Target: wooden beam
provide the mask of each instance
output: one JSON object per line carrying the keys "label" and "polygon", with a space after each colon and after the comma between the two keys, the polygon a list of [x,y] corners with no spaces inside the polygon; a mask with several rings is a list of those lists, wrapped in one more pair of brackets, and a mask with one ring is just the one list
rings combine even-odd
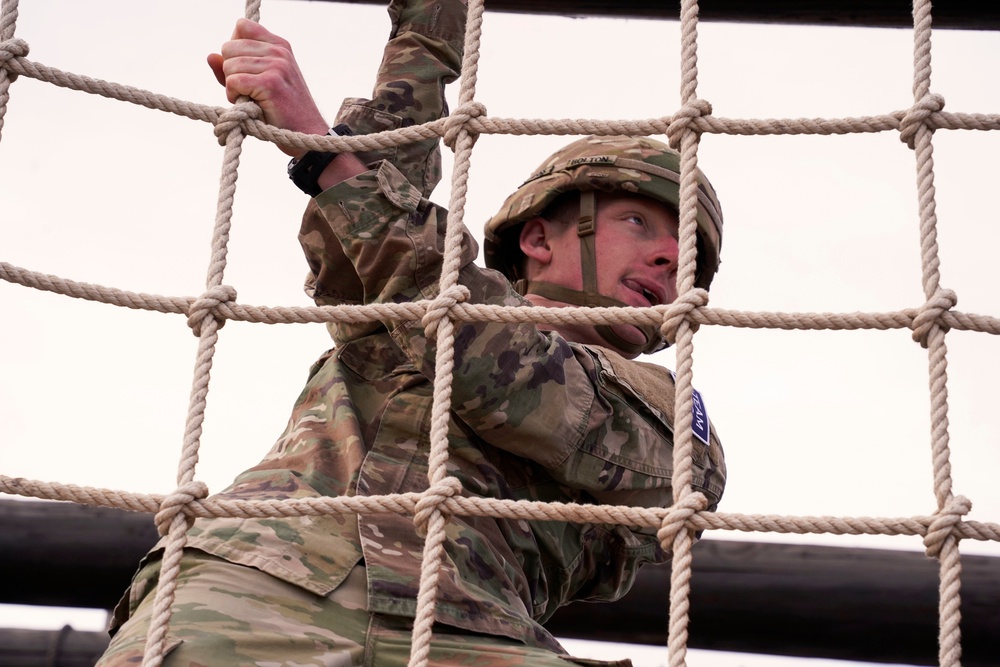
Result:
{"label": "wooden beam", "polygon": [[50,631],[28,630],[0,630],[0,666],[7,667],[92,667],[107,647],[108,639],[105,633],[76,631],[67,626],[60,630]]}
{"label": "wooden beam", "polygon": [[63,502],[25,501],[0,499],[0,573],[19,573],[16,577],[3,576],[6,581],[0,587],[0,603],[112,609],[124,591],[140,558],[156,541],[158,537],[151,515]]}
{"label": "wooden beam", "polygon": [[[691,599],[690,647],[794,656],[929,665],[936,663],[938,564],[921,553],[883,550],[705,540],[695,545]],[[110,609],[124,590],[139,559],[157,539],[150,515],[63,503],[0,499],[0,602]],[[668,624],[670,567],[645,567],[629,595],[614,604],[573,604],[560,611],[548,626],[558,636],[641,644],[665,644]],[[962,579],[963,666],[968,667],[1000,667],[1000,558],[964,556]],[[13,631],[0,631],[0,647],[14,640]],[[30,664],[6,661],[0,651],[0,667]]]}
{"label": "wooden beam", "polygon": [[[755,0],[709,0],[700,4],[699,19],[703,21],[838,26],[912,28],[912,3],[901,0]],[[488,11],[580,17],[636,18],[678,20],[681,3],[659,0],[485,0]],[[979,30],[1000,30],[1000,3],[969,0],[948,0],[933,5],[933,24],[935,28]],[[385,0],[325,0],[331,2],[384,5]]]}
{"label": "wooden beam", "polygon": [[[938,595],[938,563],[919,552],[704,540],[693,547],[689,646],[705,649],[861,661],[930,665],[937,664]],[[586,638],[597,630],[603,640],[648,644],[665,643],[668,622],[670,567],[646,567],[630,593],[616,605],[569,605],[547,627],[559,636]],[[1000,558],[963,556],[961,597],[963,661],[965,667],[998,667],[1000,661]]]}

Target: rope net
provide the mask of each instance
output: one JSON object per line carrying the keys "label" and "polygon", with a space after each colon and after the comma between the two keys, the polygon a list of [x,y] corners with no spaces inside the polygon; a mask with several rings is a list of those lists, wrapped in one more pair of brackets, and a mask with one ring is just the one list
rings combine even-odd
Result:
{"label": "rope net", "polygon": [[[698,97],[697,47],[698,1],[681,2],[681,107],[670,116],[643,120],[495,119],[475,100],[484,2],[471,0],[458,106],[447,119],[374,135],[335,137],[301,135],[265,125],[254,103],[242,102],[223,109],[190,103],[135,88],[63,72],[28,59],[28,43],[15,37],[19,1],[4,0],[0,17],[0,133],[13,79],[20,76],[210,123],[225,153],[205,292],[196,298],[138,293],[61,278],[0,262],[0,279],[62,295],[130,308],[183,315],[199,342],[175,491],[164,496],[0,476],[0,492],[152,513],[160,533],[168,538],[144,665],[156,667],[162,660],[174,589],[187,528],[196,517],[283,517],[342,513],[398,513],[411,516],[426,538],[410,665],[424,667],[428,660],[438,568],[448,516],[458,514],[527,519],[630,524],[658,529],[659,541],[673,554],[668,639],[670,667],[685,665],[693,538],[695,531],[712,530],[805,534],[922,536],[928,555],[940,560],[940,665],[960,665],[960,539],[1000,542],[1000,524],[966,520],[971,501],[953,492],[949,448],[946,333],[951,329],[1000,335],[1000,318],[956,311],[956,294],[940,285],[932,140],[935,129],[1000,130],[1000,115],[945,113],[943,99],[930,89],[930,2],[914,2],[913,105],[907,110],[883,115],[834,119],[732,119],[713,116],[711,104]],[[691,489],[693,351],[695,334],[702,325],[757,329],[816,330],[911,329],[913,339],[926,350],[930,384],[933,479],[937,508],[933,514],[903,517],[756,515],[705,512],[705,498]],[[674,505],[663,509],[594,505],[583,506],[461,497],[458,481],[446,475],[448,419],[456,322],[495,321],[656,325],[675,344],[677,385],[674,463]],[[383,318],[421,320],[437,336],[439,353],[434,387],[429,481],[425,493],[246,502],[212,498],[195,474],[218,330],[228,320],[261,323],[365,322]],[[708,292],[694,288],[696,173],[700,135],[839,135],[895,131],[912,150],[917,164],[923,304],[891,313],[808,313],[746,312],[709,307]],[[509,308],[469,303],[458,279],[461,234],[474,144],[482,134],[521,135],[665,135],[681,153],[680,252],[679,297],[674,304],[647,308]],[[259,307],[238,303],[235,290],[223,281],[242,142],[248,136],[312,150],[360,151],[440,137],[455,152],[440,297],[429,302],[339,307]],[[249,1],[244,14],[257,21],[260,3]]]}

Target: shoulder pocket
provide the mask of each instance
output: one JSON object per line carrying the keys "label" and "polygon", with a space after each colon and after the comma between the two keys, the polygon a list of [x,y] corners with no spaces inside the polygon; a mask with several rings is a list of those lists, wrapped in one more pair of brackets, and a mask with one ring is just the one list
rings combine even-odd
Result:
{"label": "shoulder pocket", "polygon": [[[666,368],[653,364],[629,360],[610,350],[599,348],[597,352],[601,365],[601,373],[603,381],[613,384],[629,397],[640,404],[673,435],[675,424],[675,406],[676,394],[674,374]],[[692,413],[692,429],[696,442],[700,442],[702,446],[695,446],[695,462],[704,464],[707,451],[712,441],[710,420],[699,392],[694,390]]]}

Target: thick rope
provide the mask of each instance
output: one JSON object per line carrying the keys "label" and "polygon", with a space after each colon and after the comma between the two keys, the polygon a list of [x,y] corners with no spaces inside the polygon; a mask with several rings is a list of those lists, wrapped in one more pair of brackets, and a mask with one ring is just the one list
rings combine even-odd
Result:
{"label": "thick rope", "polygon": [[681,500],[672,505],[662,519],[657,535],[663,550],[670,553],[679,534],[690,527],[690,521],[697,513],[705,510],[708,505],[707,498],[701,492],[694,492],[687,495]]}
{"label": "thick rope", "polygon": [[431,338],[436,338],[439,324],[444,318],[457,316],[456,306],[470,298],[470,291],[464,286],[456,284],[445,290],[435,299],[430,302],[424,315],[421,319],[426,335]]}
{"label": "thick rope", "polygon": [[947,539],[955,532],[954,527],[960,523],[963,516],[971,510],[972,502],[962,496],[956,496],[951,501],[948,506],[944,508],[936,515],[934,520],[928,527],[924,540],[927,555],[932,558],[940,558]]}
{"label": "thick rope", "polygon": [[939,330],[945,333],[949,328],[945,321],[944,314],[952,309],[957,303],[957,296],[952,290],[938,290],[919,310],[911,325],[913,332],[912,336],[914,341],[919,343],[926,350],[929,346],[929,337],[933,331]]}
{"label": "thick rope", "polygon": [[15,80],[17,75],[9,70],[7,66],[8,62],[15,58],[24,58],[28,52],[28,44],[21,39],[14,39],[14,35],[18,13],[18,0],[3,0],[0,10],[0,136],[1,138],[9,95],[10,84]]}
{"label": "thick rope", "polygon": [[[447,120],[448,133],[446,139],[455,154],[455,167],[453,173],[442,269],[439,284],[440,297],[448,301],[467,298],[469,292],[458,290],[458,277],[461,264],[464,211],[472,151],[477,136],[469,131],[468,123],[477,115],[485,112],[485,108],[474,101],[478,72],[478,65],[484,6],[483,0],[470,0],[468,8],[458,107],[461,113]],[[428,476],[431,489],[439,488],[447,477],[448,435],[451,416],[451,387],[454,365],[454,326],[448,306],[444,311],[433,333],[437,340],[437,347],[431,416]],[[428,509],[425,541],[410,661],[410,667],[428,667],[440,564],[444,555],[446,518],[439,505]],[[423,522],[425,514],[418,517]]]}
{"label": "thick rope", "polygon": [[234,302],[236,298],[236,290],[231,286],[220,286],[210,288],[200,297],[190,304],[187,322],[196,337],[201,337],[202,327],[208,320],[214,321],[217,329],[222,329],[227,319],[218,311],[221,305]]}
{"label": "thick rope", "polygon": [[[167,502],[191,494],[186,503],[208,492],[206,487],[194,480],[212,365],[220,322],[210,311],[192,326],[199,340],[183,446],[177,472],[178,491],[167,499],[161,513],[174,513],[164,535],[166,539],[159,582],[154,599],[151,620],[142,667],[159,667],[162,662],[167,631],[189,523],[185,516]],[[206,296],[195,303],[202,305],[215,299],[235,300],[235,290],[223,288],[223,276],[226,263],[236,181],[244,134],[238,119],[261,115],[257,105],[246,99],[240,99],[230,112],[221,116],[217,136],[225,148],[212,244],[212,250],[206,283]],[[246,0],[245,17],[256,22],[259,18],[259,0]],[[164,525],[159,523],[158,527],[163,535]]]}
{"label": "thick rope", "polygon": [[[679,301],[672,304],[651,308],[577,307],[555,308],[533,307],[510,307],[456,302],[449,311],[458,321],[482,321],[516,323],[603,324],[639,324],[663,326],[665,319],[671,320],[665,331],[670,332],[677,310],[683,310],[693,324],[755,329],[808,330],[876,330],[913,329],[926,320],[927,304],[899,311],[879,313],[750,312],[702,307],[691,309],[690,303]],[[357,323],[388,319],[422,319],[433,301],[355,306],[270,307],[241,304],[225,301],[215,306],[216,316],[229,320],[268,324],[294,324],[338,322]],[[174,297],[125,291],[109,287],[65,279],[0,262],[0,280],[40,290],[111,305],[170,314],[188,314],[197,297]],[[1000,335],[1000,318],[977,314],[946,310],[935,315],[946,329],[978,332]],[[694,299],[697,291],[684,299]]]}
{"label": "thick rope", "polygon": [[673,345],[677,340],[677,333],[682,324],[687,324],[693,333],[698,330],[699,324],[692,319],[692,315],[697,309],[704,308],[709,302],[709,292],[701,288],[692,288],[680,295],[669,308],[664,310],[660,331],[665,340]]}
{"label": "thick rope", "polygon": [[167,536],[176,517],[181,516],[187,528],[193,523],[194,517],[186,514],[183,510],[194,501],[206,498],[208,494],[208,487],[202,482],[188,482],[164,498],[160,505],[160,509],[153,518],[161,538]]}
{"label": "thick rope", "polygon": [[[697,132],[743,136],[786,135],[834,135],[899,131],[912,108],[881,115],[841,118],[734,119],[716,116],[690,117],[690,112],[661,118],[632,120],[490,118],[481,116],[468,121],[469,130],[477,134],[540,135],[640,135],[667,134],[675,118],[683,118]],[[226,109],[177,99],[130,86],[65,72],[15,55],[0,66],[9,75],[22,75],[57,86],[114,99],[216,125]],[[246,135],[271,142],[308,150],[349,151],[370,151],[445,136],[450,118],[376,134],[347,137],[308,135],[272,127],[260,120],[244,120],[240,127]],[[925,125],[933,129],[990,131],[1000,129],[1000,114],[939,112],[931,114]],[[12,47],[0,45],[0,49]]]}
{"label": "thick rope", "polygon": [[[901,139],[915,151],[917,165],[921,255],[924,293],[928,303],[940,295],[940,263],[938,251],[932,136],[934,131],[923,122],[943,108],[943,98],[931,94],[931,0],[916,0],[913,6],[914,28],[914,107],[901,128]],[[930,326],[914,329],[914,334],[928,351],[931,404],[931,438],[934,486],[939,512],[946,513],[953,503],[950,457],[947,388],[947,352],[944,330],[935,318],[928,321]],[[940,545],[940,532],[935,532],[934,548],[928,547],[928,553],[933,553],[939,558],[941,586],[939,597],[939,664],[943,667],[959,667],[961,658],[960,623],[960,564],[957,539],[947,536]],[[957,300],[953,294],[938,299],[949,307]],[[932,315],[943,306],[936,304],[925,312]]]}
{"label": "thick rope", "polygon": [[[702,529],[797,534],[922,535],[929,556],[940,560],[940,665],[959,666],[961,653],[959,626],[960,539],[1000,541],[1000,524],[963,520],[972,503],[952,493],[948,428],[946,332],[958,329],[1000,335],[1000,318],[955,311],[956,293],[941,288],[936,226],[932,136],[935,130],[1000,130],[1000,114],[945,113],[943,97],[931,92],[930,2],[914,2],[914,102],[911,108],[881,115],[838,119],[730,119],[714,116],[711,104],[697,97],[697,0],[684,0],[681,9],[681,106],[671,117],[631,120],[491,118],[475,97],[483,7],[482,0],[470,0],[459,104],[450,117],[422,125],[357,137],[321,137],[280,130],[263,123],[258,106],[245,100],[227,108],[199,105],[131,87],[64,72],[30,61],[27,43],[14,37],[18,0],[4,0],[0,12],[0,135],[12,81],[21,76],[210,123],[225,149],[211,258],[204,293],[197,297],[172,297],[129,292],[38,273],[0,262],[0,279],[38,289],[123,307],[184,315],[199,341],[176,490],[166,495],[145,495],[0,476],[0,492],[152,513],[167,544],[143,666],[160,665],[186,530],[197,517],[284,517],[352,513],[410,515],[425,543],[410,665],[427,667],[445,526],[452,515],[625,524],[655,529],[664,549],[673,551],[668,646],[671,667],[685,665],[693,533]],[[932,456],[937,509],[933,514],[907,517],[819,517],[707,513],[705,497],[691,489],[692,463],[693,337],[700,325],[797,330],[911,329],[914,340],[928,350]],[[677,377],[673,506],[660,509],[463,498],[459,481],[447,475],[447,435],[454,364],[454,323],[462,321],[654,325],[677,346]],[[204,484],[194,479],[217,331],[230,319],[262,323],[364,322],[388,319],[419,320],[438,347],[434,380],[428,486],[424,493],[365,497],[240,501],[211,499]],[[914,152],[917,170],[924,304],[890,313],[757,313],[708,308],[708,292],[694,288],[696,245],[695,198],[698,143],[701,134],[757,135],[844,134],[894,131]],[[462,225],[472,149],[479,134],[618,135],[664,134],[681,155],[680,256],[679,297],[674,304],[652,308],[513,308],[467,303],[469,292],[458,283]],[[236,289],[222,284],[242,140],[247,136],[309,150],[359,151],[376,149],[440,137],[456,154],[442,274],[437,298],[416,303],[302,308],[248,306],[236,302]],[[260,0],[247,0],[245,16],[257,21]]]}
{"label": "thick rope", "polygon": [[[832,534],[841,535],[926,536],[931,526],[942,520],[940,514],[905,517],[855,517],[736,514],[713,512],[696,512],[687,520],[695,530],[721,530],[802,535]],[[418,504],[425,494],[408,493],[379,496],[362,496],[271,500],[235,500],[211,497],[193,501],[182,508],[185,515],[196,518],[234,517],[241,518],[277,518],[347,513],[416,515]],[[483,498],[452,497],[441,504],[447,514],[541,521],[575,521],[631,525],[660,529],[672,508],[638,508],[629,506],[583,505],[552,502],[499,500]],[[0,492],[34,498],[66,501],[137,512],[157,513],[167,496],[8,477],[0,475]],[[961,521],[953,526],[952,531],[957,537],[987,542],[1000,541],[1000,523]]]}
{"label": "thick rope", "polygon": [[[697,154],[700,136],[692,120],[712,113],[711,104],[697,98],[697,38],[698,0],[681,0],[681,110],[668,130],[671,144],[680,152],[679,267],[677,279],[678,299],[682,308],[692,309],[703,304],[705,294],[694,293],[697,264],[697,227],[698,167]],[[694,324],[685,318],[664,316],[663,328],[675,345],[676,370],[672,489],[674,505],[682,511],[705,508],[705,499],[696,497],[691,485],[693,477],[693,439],[692,428]],[[691,570],[694,530],[689,525],[673,527],[670,602],[668,633],[668,655],[670,667],[685,667],[687,654]],[[660,533],[671,531],[661,527]]]}

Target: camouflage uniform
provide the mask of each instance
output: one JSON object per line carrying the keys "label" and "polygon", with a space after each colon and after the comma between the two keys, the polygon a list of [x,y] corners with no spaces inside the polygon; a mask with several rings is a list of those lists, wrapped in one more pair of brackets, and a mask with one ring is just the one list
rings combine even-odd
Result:
{"label": "camouflage uniform", "polygon": [[[665,368],[630,361],[606,348],[577,344],[530,324],[458,323],[447,472],[461,481],[464,495],[502,499],[665,506],[671,503],[673,380]],[[340,664],[336,645],[358,663],[398,664],[389,652],[358,658],[374,626],[392,627],[406,646],[416,606],[423,543],[409,517],[387,514],[264,519],[198,519],[191,531],[171,627],[173,644],[213,633],[228,642],[227,659],[177,651],[177,664]],[[430,418],[436,347],[419,322],[389,321],[329,326],[336,344],[314,366],[282,436],[260,464],[240,475],[221,495],[233,499],[273,499],[414,492],[427,488]],[[433,664],[558,664],[562,647],[541,625],[561,606],[573,600],[615,600],[627,592],[641,563],[665,560],[654,531],[621,526],[454,516],[448,527],[436,611]],[[422,197],[438,181],[437,141],[365,156],[372,170],[332,187],[309,202],[299,236],[311,271],[306,290],[321,305],[395,303],[437,296],[447,212]],[[443,85],[457,74],[464,21],[451,2],[442,12],[389,9],[398,25],[388,46],[373,101],[347,100],[338,119],[359,133],[424,122],[444,113]],[[136,577],[117,617],[134,616],[115,639],[103,665],[128,664],[140,650],[159,568],[155,554]],[[500,273],[475,266],[478,245],[465,230],[460,280],[476,303],[529,306]],[[717,505],[726,478],[722,452],[713,430],[708,443],[695,442],[694,486]],[[241,585],[209,578],[208,571],[231,572],[233,564],[247,566]],[[432,26],[411,26],[430,15]],[[258,612],[229,610],[247,604]],[[296,653],[293,639],[308,646]],[[331,605],[340,611],[326,619]]]}

